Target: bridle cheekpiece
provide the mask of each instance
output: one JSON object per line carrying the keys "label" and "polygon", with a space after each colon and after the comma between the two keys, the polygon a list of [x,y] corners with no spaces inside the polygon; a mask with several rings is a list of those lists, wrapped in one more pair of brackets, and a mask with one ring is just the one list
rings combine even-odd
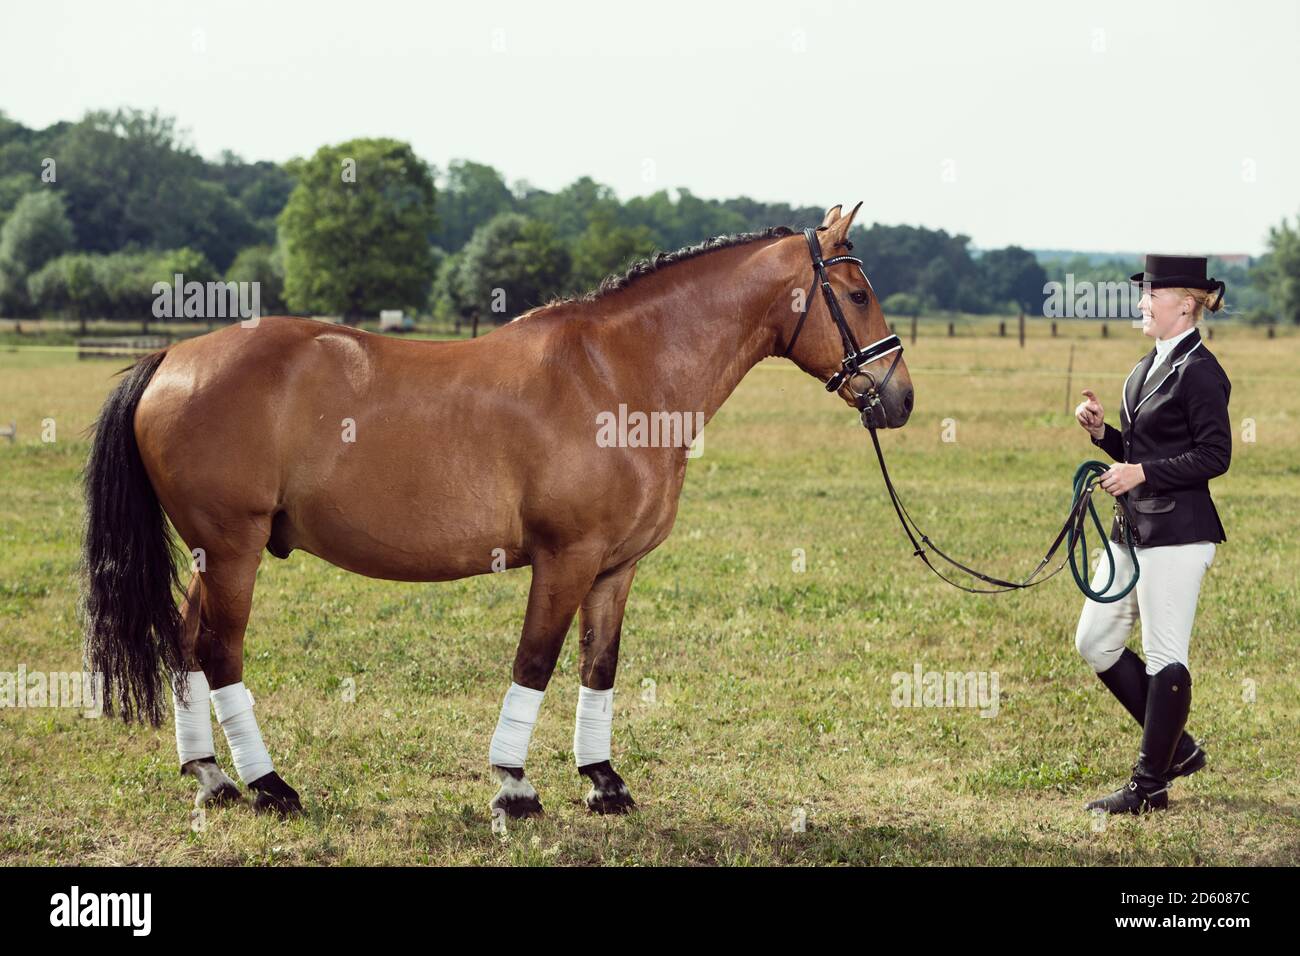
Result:
{"label": "bridle cheekpiece", "polygon": [[[897,367],[903,352],[903,343],[895,333],[862,347],[858,345],[829,280],[828,268],[841,263],[855,263],[866,279],[862,260],[847,254],[823,258],[821,246],[814,228],[804,228],[803,234],[807,244],[814,273],[814,286],[820,285],[824,300],[841,337],[844,353],[840,369],[829,378],[825,385],[827,392],[838,392],[847,384],[855,404],[861,412],[864,426],[874,428],[874,409],[881,404],[880,396]],[[813,290],[811,286],[804,298],[799,319],[783,353],[783,357],[789,357],[810,311]],[[893,353],[895,358],[878,384],[872,374],[863,368]],[[866,378],[866,385],[860,391],[855,385],[859,378]]]}

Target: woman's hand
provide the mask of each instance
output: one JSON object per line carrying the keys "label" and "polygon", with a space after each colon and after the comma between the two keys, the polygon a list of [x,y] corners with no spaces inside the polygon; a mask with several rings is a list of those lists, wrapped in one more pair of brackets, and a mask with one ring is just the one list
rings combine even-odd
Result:
{"label": "woman's hand", "polygon": [[1097,439],[1101,439],[1105,433],[1104,410],[1093,392],[1089,389],[1085,389],[1081,391],[1087,400],[1080,403],[1076,409],[1076,418],[1081,426]]}
{"label": "woman's hand", "polygon": [[1142,464],[1117,463],[1111,466],[1098,483],[1101,488],[1113,496],[1123,494],[1131,490],[1146,480]]}

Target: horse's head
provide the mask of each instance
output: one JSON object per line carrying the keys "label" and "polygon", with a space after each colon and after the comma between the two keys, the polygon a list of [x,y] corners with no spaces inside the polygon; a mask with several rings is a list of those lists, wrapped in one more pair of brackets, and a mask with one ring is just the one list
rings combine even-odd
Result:
{"label": "horse's head", "polygon": [[[901,341],[893,340],[879,300],[865,274],[856,261],[835,259],[852,256],[848,233],[861,202],[844,216],[839,205],[830,208],[814,234],[824,264],[819,273],[815,265],[813,250],[803,234],[783,240],[790,256],[798,259],[790,316],[782,321],[783,335],[778,349],[808,373],[831,385],[848,404],[864,410],[875,427],[897,428],[906,423],[913,407],[914,391],[906,365],[901,356]],[[857,355],[857,372],[846,371],[846,356]],[[821,284],[821,276],[829,285],[834,301],[829,301]]]}

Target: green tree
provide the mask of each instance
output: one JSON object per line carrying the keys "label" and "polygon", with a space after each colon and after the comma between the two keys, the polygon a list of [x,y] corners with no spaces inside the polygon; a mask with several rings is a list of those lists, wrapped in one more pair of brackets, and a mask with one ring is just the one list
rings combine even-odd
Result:
{"label": "green tree", "polygon": [[567,241],[575,239],[585,231],[589,223],[598,215],[603,214],[611,219],[618,217],[619,203],[611,188],[584,176],[555,194],[533,189],[526,193],[520,202],[520,212],[534,219],[549,223],[558,237]]}
{"label": "green tree", "polygon": [[919,295],[906,292],[898,292],[888,296],[881,305],[886,316],[897,315],[909,317],[919,316],[924,309],[924,305]]}
{"label": "green tree", "polygon": [[47,262],[69,250],[73,244],[73,232],[60,197],[52,191],[38,191],[23,195],[0,231],[0,310],[26,315],[32,309],[27,286],[29,277]]}
{"label": "green tree", "polygon": [[[697,198],[687,190],[679,188],[675,202],[666,190],[644,197],[634,197],[625,204],[619,214],[619,220],[625,225],[646,227],[654,234],[658,248],[672,250],[700,242],[711,237],[741,232],[753,227],[743,213],[726,207],[715,201]],[[768,221],[764,226],[779,224]],[[820,222],[820,214],[814,224]]]}
{"label": "green tree", "polygon": [[932,306],[943,309],[950,309],[956,307],[958,286],[960,280],[946,258],[936,256],[925,265],[918,277],[918,290]]}
{"label": "green tree", "polygon": [[463,291],[462,284],[464,249],[445,257],[439,264],[430,298],[431,309],[436,318],[444,321],[451,320],[458,326],[464,320],[471,317],[470,303]]}
{"label": "green tree", "polygon": [[513,210],[515,201],[502,175],[491,166],[466,160],[454,160],[449,165],[444,184],[438,195],[438,225],[432,237],[433,244],[449,252],[456,252],[468,242],[476,228],[500,213]]}
{"label": "green tree", "polygon": [[106,300],[96,267],[96,257],[90,254],[76,253],[61,256],[50,261],[28,278],[28,292],[34,306],[41,315],[64,315],[80,320],[80,333],[85,334],[87,319],[106,312]]}
{"label": "green tree", "polygon": [[621,226],[614,223],[608,215],[597,213],[572,248],[572,283],[575,291],[589,289],[598,285],[605,277],[622,271],[635,260],[651,256],[657,248],[653,235],[646,226]]}
{"label": "green tree", "polygon": [[223,270],[243,247],[275,241],[275,220],[292,189],[292,177],[280,166],[267,162],[248,164],[227,151],[218,163],[208,163],[195,153],[170,117],[133,110],[90,112],[78,123],[59,122],[41,130],[31,130],[0,115],[0,221],[25,193],[54,189],[63,196],[78,250],[109,253],[125,249],[196,248]]}
{"label": "green tree", "polygon": [[256,242],[260,237],[257,229],[244,209],[231,199],[219,184],[193,179],[171,181],[160,186],[158,194],[165,207],[184,211],[158,221],[149,238],[148,246],[165,249],[188,247],[199,252],[219,270],[227,268],[241,249]]}
{"label": "green tree", "polygon": [[430,169],[407,144],[391,139],[360,139],[321,148],[309,159],[292,161],[287,168],[298,181],[278,221],[285,254],[285,299],[294,311],[340,313],[351,322],[388,308],[416,309],[426,301],[433,270],[429,238],[435,227],[435,190]]}
{"label": "green tree", "polygon": [[12,212],[21,198],[35,188],[35,177],[29,174],[16,173],[7,175],[0,175],[0,226]]}
{"label": "green tree", "polygon": [[278,250],[270,246],[260,245],[244,249],[236,257],[226,274],[226,282],[257,282],[260,306],[263,316],[285,311],[283,259]]}
{"label": "green tree", "polygon": [[920,295],[936,308],[957,309],[959,293],[966,301],[979,295],[979,275],[968,249],[969,238],[963,235],[951,236],[944,231],[908,226],[884,226],[877,223],[869,227],[854,226],[849,235],[854,247],[853,255],[863,258],[867,274],[878,295],[885,299],[896,292],[912,292]]}
{"label": "green tree", "polygon": [[159,281],[174,281],[176,275],[181,275],[186,283],[194,281],[202,283],[219,280],[220,272],[210,260],[199,250],[187,247],[156,252],[148,264],[149,274],[153,276],[150,286]]}
{"label": "green tree", "polygon": [[220,274],[209,260],[198,250],[184,247],[179,249],[120,252],[88,257],[95,274],[95,283],[102,298],[103,308],[108,317],[137,320],[146,328],[153,317],[153,306],[158,294],[153,291],[156,284],[162,282],[174,287],[176,274],[181,274],[183,283],[196,282],[204,283],[218,279]]}
{"label": "green tree", "polygon": [[107,316],[114,318],[135,318],[143,320],[150,314],[154,297],[151,286],[158,281],[172,281],[172,277],[159,275],[153,267],[154,253],[142,251],[113,253],[96,257],[92,260],[97,284],[102,291]]}
{"label": "green tree", "polygon": [[503,321],[539,305],[564,292],[570,280],[571,258],[568,250],[550,225],[515,213],[500,214],[477,230],[464,250],[452,284],[461,305],[468,313]]}
{"label": "green tree", "polygon": [[989,250],[982,255],[977,263],[984,286],[985,295],[995,305],[1013,303],[1029,315],[1041,314],[1044,298],[1043,288],[1047,281],[1047,274],[1034,255],[1023,248],[1014,245],[1001,249]]}
{"label": "green tree", "polygon": [[204,182],[208,167],[176,129],[175,121],[156,112],[121,110],[114,112],[92,112],[62,133],[56,149],[60,189],[64,192],[80,250],[111,252],[131,247],[164,248],[190,246],[199,250],[220,268],[227,266],[239,249],[258,241],[258,231],[250,216],[216,183]]}
{"label": "green tree", "polygon": [[282,167],[274,163],[263,161],[247,164],[237,155],[227,150],[222,152],[218,164],[207,164],[206,175],[210,181],[221,186],[252,221],[258,234],[257,245],[268,245],[274,243],[276,236],[276,218],[283,209],[294,186],[293,177]]}
{"label": "green tree", "polygon": [[720,205],[726,211],[738,214],[744,219],[744,231],[759,231],[775,225],[786,225],[797,229],[820,226],[824,213],[824,208],[814,207],[793,207],[786,203],[763,203],[744,196],[721,201]]}
{"label": "green tree", "polygon": [[[1252,279],[1269,298],[1264,316],[1285,322],[1300,323],[1300,233],[1284,218],[1278,226],[1270,228],[1268,240],[1268,250],[1251,274]],[[1296,224],[1300,227],[1300,216]]]}

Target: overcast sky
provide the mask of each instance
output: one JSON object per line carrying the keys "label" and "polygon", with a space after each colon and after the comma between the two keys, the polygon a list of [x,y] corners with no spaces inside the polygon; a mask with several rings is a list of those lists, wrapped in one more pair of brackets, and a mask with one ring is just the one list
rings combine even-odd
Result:
{"label": "overcast sky", "polygon": [[452,4],[363,2],[19,2],[5,0],[0,19],[0,109],[31,127],[79,117],[88,109],[130,105],[175,115],[205,157],[229,148],[247,159],[281,160],[357,136],[404,138],[435,166],[462,156],[494,165],[508,177],[556,190],[584,173],[612,187],[621,198],[681,186],[707,198],[736,196],[821,206],[865,200],[859,221],[916,224],[969,234],[976,245],[1175,252],[1260,252],[1269,226],[1300,212],[1300,1],[1190,2],[794,2],[492,2]]}

